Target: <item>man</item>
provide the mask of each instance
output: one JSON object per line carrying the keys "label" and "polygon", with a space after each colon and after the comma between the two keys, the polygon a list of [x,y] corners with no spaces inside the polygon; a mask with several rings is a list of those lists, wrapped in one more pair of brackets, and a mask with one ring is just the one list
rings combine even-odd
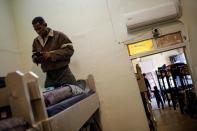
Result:
{"label": "man", "polygon": [[164,108],[164,104],[162,99],[160,95],[160,91],[158,90],[157,86],[154,86],[154,88],[153,92],[155,96],[157,103],[158,108],[160,108],[160,103],[162,107],[163,110]]}
{"label": "man", "polygon": [[33,54],[32,56],[33,62],[37,64],[41,64],[41,69],[42,67],[43,72],[46,72],[46,75],[45,88],[50,87],[58,87],[65,84],[71,84],[75,85],[76,84],[76,80],[69,67],[70,59],[74,52],[73,48],[72,43],[66,35],[61,32],[53,30],[47,27],[47,23],[45,21],[42,17],[36,17],[32,20],[32,24],[35,31],[36,31],[39,36],[34,39],[32,49]]}

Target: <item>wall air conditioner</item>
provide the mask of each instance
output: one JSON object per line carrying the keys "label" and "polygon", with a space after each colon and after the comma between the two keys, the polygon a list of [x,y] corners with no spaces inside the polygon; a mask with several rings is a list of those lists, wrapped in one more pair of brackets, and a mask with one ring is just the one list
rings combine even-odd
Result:
{"label": "wall air conditioner", "polygon": [[181,15],[181,5],[179,0],[170,0],[172,1],[167,1],[167,2],[160,5],[155,6],[153,7],[140,10],[130,13],[125,14],[126,20],[127,29],[130,30],[135,30],[147,26],[162,22],[165,22],[171,20],[177,20]]}

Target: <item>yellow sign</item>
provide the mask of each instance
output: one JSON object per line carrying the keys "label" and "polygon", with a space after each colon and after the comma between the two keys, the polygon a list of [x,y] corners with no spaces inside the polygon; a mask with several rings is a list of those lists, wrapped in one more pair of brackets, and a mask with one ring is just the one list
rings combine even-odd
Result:
{"label": "yellow sign", "polygon": [[150,51],[154,50],[154,47],[152,39],[148,39],[150,40],[141,41],[141,42],[134,43],[127,45],[128,47],[129,55],[134,55]]}

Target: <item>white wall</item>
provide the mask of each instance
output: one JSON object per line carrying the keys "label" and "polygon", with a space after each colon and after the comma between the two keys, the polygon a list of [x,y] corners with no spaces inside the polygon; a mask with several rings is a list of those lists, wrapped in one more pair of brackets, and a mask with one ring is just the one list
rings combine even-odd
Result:
{"label": "white wall", "polygon": [[[191,61],[190,61],[192,64],[192,69],[194,81],[196,85],[197,88],[197,62],[196,58],[197,52],[196,53],[197,47],[197,36],[196,38],[197,30],[197,12],[196,14],[197,10],[197,1],[195,0],[182,0],[183,6],[183,15],[181,19],[185,24],[187,29],[188,29],[188,31],[190,38],[190,51],[189,51],[191,55]],[[197,89],[196,87],[196,91],[197,93]]]}
{"label": "white wall", "polygon": [[[147,69],[145,68],[147,67],[141,67],[146,69],[144,69],[145,70],[149,70],[149,72],[150,72],[154,71],[158,69],[158,67],[160,67],[165,64],[167,65],[171,64],[169,57],[169,56],[176,55],[182,53],[184,53],[182,48],[178,49],[176,49],[169,51],[156,54],[140,58],[141,59],[136,59],[132,60],[133,65],[134,67],[141,62],[148,62],[148,61],[152,62],[153,66],[153,68],[152,69],[154,70]],[[144,72],[142,73],[146,73],[148,72]],[[143,72],[143,68],[142,70]],[[136,73],[136,70],[135,71]]]}
{"label": "white wall", "polygon": [[[11,72],[21,68],[20,59],[20,55],[17,44],[17,40],[14,23],[13,20],[12,11],[10,7],[10,1],[6,0],[0,0],[0,76],[6,76],[8,72]],[[9,99],[4,96],[8,96],[8,92],[7,88],[0,88],[0,107],[3,106],[7,106],[7,105],[9,101],[7,100]]]}
{"label": "white wall", "polygon": [[14,71],[21,68],[20,60],[20,55],[17,44],[17,38],[15,30],[15,28],[13,20],[12,11],[10,7],[10,1],[6,0],[1,0],[0,3],[0,64],[0,76],[4,76],[9,72]]}
{"label": "white wall", "polygon": [[38,70],[36,66],[31,63],[31,45],[34,37],[36,36],[31,25],[31,21],[34,17],[39,15],[44,17],[48,23],[48,25],[54,29],[62,31],[68,35],[74,43],[75,53],[72,59],[71,65],[70,65],[74,73],[77,78],[84,78],[87,74],[92,73],[95,77],[96,85],[101,104],[101,118],[104,130],[105,131],[149,131],[148,126],[142,104],[136,80],[133,74],[133,69],[128,58],[126,46],[117,43],[113,30],[110,17],[107,6],[107,0],[59,0],[55,1],[51,0],[16,0],[12,0],[12,4],[19,42],[21,52],[23,53],[22,57],[26,71],[33,69]]}

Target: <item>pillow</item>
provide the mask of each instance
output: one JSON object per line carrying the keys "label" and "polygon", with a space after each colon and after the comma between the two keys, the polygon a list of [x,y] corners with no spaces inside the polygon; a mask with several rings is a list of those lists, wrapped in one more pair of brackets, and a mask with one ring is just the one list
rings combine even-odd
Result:
{"label": "pillow", "polygon": [[63,86],[65,87],[60,87],[55,89],[51,91],[45,92],[42,94],[44,95],[44,99],[46,106],[50,106],[59,102],[71,96],[72,96],[72,91],[70,87],[68,86]]}

